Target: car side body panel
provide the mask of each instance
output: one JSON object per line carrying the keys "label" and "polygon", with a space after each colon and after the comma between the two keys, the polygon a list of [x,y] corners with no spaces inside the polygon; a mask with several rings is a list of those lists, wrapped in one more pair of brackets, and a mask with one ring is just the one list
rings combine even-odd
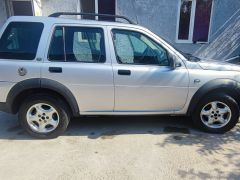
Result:
{"label": "car side body panel", "polygon": [[[9,107],[13,105],[14,99],[21,92],[29,88],[35,88],[50,89],[57,92],[67,99],[75,116],[84,115],[130,115],[153,114],[163,114],[180,115],[191,114],[197,103],[204,95],[215,89],[220,89],[224,91],[228,89],[238,94],[240,90],[239,85],[240,79],[239,72],[223,70],[205,70],[196,62],[188,62],[185,57],[165,41],[145,28],[140,26],[110,22],[84,21],[79,21],[60,18],[32,17],[11,17],[5,24],[0,32],[0,37],[8,24],[13,21],[34,22],[42,22],[44,27],[38,48],[36,57],[33,61],[15,60],[8,60],[0,59],[0,109],[8,112]],[[52,62],[48,60],[48,50],[54,26],[62,26],[99,27],[104,29],[106,54],[106,62],[101,64],[93,63],[59,62]],[[119,64],[116,59],[114,47],[112,42],[111,33],[111,28],[120,28],[142,32],[162,45],[169,52],[174,55],[181,66],[174,69],[170,67],[125,65]],[[118,76],[118,70],[125,69],[132,71],[132,77]],[[48,69],[52,67],[62,67],[62,73],[50,73]],[[20,76],[18,71],[21,66],[25,68],[27,72],[25,76]]]}

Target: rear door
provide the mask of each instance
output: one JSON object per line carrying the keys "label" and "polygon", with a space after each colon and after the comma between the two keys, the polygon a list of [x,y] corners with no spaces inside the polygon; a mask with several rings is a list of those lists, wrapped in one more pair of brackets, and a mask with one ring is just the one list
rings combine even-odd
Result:
{"label": "rear door", "polygon": [[5,102],[7,95],[9,91],[16,83],[29,79],[36,78],[40,78],[40,62],[36,61],[37,53],[41,36],[44,26],[41,22],[10,22],[6,28],[1,35],[0,44],[0,102]]}
{"label": "rear door", "polygon": [[111,62],[107,48],[108,48],[108,42],[105,38],[106,31],[105,27],[100,26],[68,25],[55,25],[53,28],[52,36],[49,41],[49,48],[46,54],[41,76],[46,79],[50,79],[59,82],[68,88],[74,95],[78,103],[81,114],[91,114],[105,112],[113,112],[114,98],[113,75]]}

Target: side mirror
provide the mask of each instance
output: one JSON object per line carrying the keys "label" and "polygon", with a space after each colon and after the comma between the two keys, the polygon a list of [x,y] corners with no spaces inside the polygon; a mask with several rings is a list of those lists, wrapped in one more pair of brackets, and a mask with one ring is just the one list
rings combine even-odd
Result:
{"label": "side mirror", "polygon": [[181,63],[177,61],[175,64],[175,68],[180,67],[183,65]]}
{"label": "side mirror", "polygon": [[173,69],[176,69],[177,67],[181,67],[182,65],[177,59],[175,55],[171,54],[169,54],[170,67]]}

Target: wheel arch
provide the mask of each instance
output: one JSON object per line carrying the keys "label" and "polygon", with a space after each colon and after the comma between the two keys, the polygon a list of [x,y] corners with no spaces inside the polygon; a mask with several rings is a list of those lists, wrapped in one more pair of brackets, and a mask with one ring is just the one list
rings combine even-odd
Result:
{"label": "wheel arch", "polygon": [[65,86],[56,81],[48,79],[43,79],[37,78],[35,79],[30,79],[22,81],[13,86],[9,92],[7,98],[6,102],[8,111],[14,114],[18,112],[20,106],[23,100],[31,95],[36,94],[43,93],[53,95],[61,98],[67,105],[72,115],[72,116],[76,117],[80,115],[79,107],[75,98],[71,91]]}
{"label": "wheel arch", "polygon": [[217,80],[212,80],[203,85],[202,87],[197,90],[197,91],[193,96],[189,104],[188,108],[187,115],[190,116],[202,98],[203,98],[209,94],[214,93],[225,93],[229,95],[236,100],[239,106],[240,106],[240,83],[236,81],[229,79],[215,79]]}

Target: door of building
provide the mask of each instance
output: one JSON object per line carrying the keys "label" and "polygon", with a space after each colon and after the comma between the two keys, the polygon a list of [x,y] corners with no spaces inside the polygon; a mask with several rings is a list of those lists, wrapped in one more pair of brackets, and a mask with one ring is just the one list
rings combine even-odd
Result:
{"label": "door of building", "polygon": [[12,15],[17,16],[33,16],[34,14],[33,15],[33,10],[32,1],[12,1]]}

